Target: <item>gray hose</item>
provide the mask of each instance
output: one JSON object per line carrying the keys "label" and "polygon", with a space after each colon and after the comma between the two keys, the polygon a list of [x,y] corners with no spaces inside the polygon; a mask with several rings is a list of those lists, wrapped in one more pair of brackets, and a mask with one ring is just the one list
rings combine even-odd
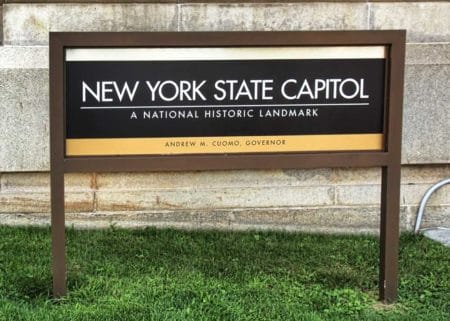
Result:
{"label": "gray hose", "polygon": [[424,195],[420,204],[420,206],[418,210],[416,221],[414,232],[416,234],[418,234],[420,227],[421,222],[424,212],[426,204],[428,200],[431,196],[433,192],[445,185],[450,183],[450,178],[447,178],[435,184],[430,188],[427,191]]}

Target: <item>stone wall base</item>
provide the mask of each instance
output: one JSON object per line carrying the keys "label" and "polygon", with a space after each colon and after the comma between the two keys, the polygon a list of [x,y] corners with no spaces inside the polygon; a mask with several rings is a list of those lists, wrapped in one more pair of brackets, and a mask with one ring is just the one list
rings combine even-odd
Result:
{"label": "stone wall base", "polygon": [[[380,170],[375,168],[365,169],[336,169],[252,171],[210,171],[175,173],[90,173],[66,175],[66,207],[67,225],[79,228],[103,228],[112,226],[137,228],[148,226],[194,229],[244,230],[249,229],[279,230],[335,233],[377,233],[380,219]],[[0,224],[17,225],[48,225],[50,221],[49,173],[2,173],[0,177]],[[402,167],[401,204],[400,226],[402,231],[413,231],[418,205],[425,192],[432,184],[450,175],[450,165],[434,166],[415,165]],[[450,186],[444,186],[430,198],[423,220],[423,227],[450,226]]]}

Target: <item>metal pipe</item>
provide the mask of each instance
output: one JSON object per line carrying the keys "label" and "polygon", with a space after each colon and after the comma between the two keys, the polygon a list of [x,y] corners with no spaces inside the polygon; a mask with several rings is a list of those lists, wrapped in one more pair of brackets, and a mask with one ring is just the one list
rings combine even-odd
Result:
{"label": "metal pipe", "polygon": [[420,227],[421,222],[424,212],[425,207],[428,200],[431,196],[433,192],[445,185],[450,183],[450,178],[447,178],[435,184],[430,188],[427,191],[424,195],[420,204],[417,214],[416,222],[414,232],[416,234],[418,234]]}

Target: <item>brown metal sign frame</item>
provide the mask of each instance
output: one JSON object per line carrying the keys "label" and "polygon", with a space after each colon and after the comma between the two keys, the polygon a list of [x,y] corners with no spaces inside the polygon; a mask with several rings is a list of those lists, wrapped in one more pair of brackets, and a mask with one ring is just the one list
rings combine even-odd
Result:
{"label": "brown metal sign frame", "polygon": [[[64,190],[64,174],[73,172],[168,171],[238,169],[309,168],[332,167],[382,167],[380,238],[379,299],[386,302],[393,302],[397,298],[400,177],[402,112],[405,42],[405,31],[390,30],[388,31],[327,31],[287,32],[128,32],[118,33],[90,32],[62,32],[50,33],[50,140],[51,162],[51,208],[53,297],[60,297],[66,294],[65,221]],[[65,112],[65,49],[72,48],[203,47],[229,47],[296,46],[366,46],[379,45],[387,47],[385,94],[384,127],[385,146],[384,151],[275,153],[259,154],[215,154],[156,156],[130,156],[66,157],[65,150],[66,129]]]}

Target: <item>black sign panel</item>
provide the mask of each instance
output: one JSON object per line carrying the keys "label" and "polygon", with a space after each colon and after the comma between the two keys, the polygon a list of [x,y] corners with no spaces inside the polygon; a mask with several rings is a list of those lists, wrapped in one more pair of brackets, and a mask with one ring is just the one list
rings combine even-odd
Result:
{"label": "black sign panel", "polygon": [[247,135],[283,135],[349,133],[381,133],[383,125],[384,59],[340,60],[264,61],[211,61],[165,62],[70,62],[66,63],[67,81],[67,138],[162,137],[236,136]]}

